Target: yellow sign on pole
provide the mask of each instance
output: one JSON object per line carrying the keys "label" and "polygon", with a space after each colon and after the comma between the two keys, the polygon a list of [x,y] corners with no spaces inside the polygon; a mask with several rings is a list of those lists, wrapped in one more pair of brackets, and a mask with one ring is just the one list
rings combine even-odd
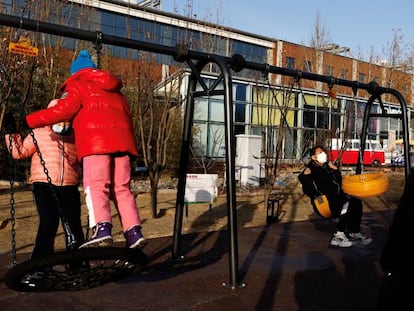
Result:
{"label": "yellow sign on pole", "polygon": [[34,57],[38,56],[38,48],[31,45],[31,42],[29,38],[23,38],[21,35],[18,42],[11,42],[9,45],[9,52],[19,54],[26,55]]}

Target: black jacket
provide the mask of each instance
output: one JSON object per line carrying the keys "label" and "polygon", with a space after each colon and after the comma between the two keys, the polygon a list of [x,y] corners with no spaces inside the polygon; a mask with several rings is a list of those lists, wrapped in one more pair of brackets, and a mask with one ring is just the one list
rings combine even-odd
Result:
{"label": "black jacket", "polygon": [[342,176],[340,171],[331,169],[327,163],[323,164],[323,166],[318,165],[312,159],[307,166],[311,171],[311,174],[305,175],[303,170],[298,177],[301,183],[304,194],[310,197],[314,209],[313,199],[324,193],[327,197],[332,215],[334,218],[338,217],[342,209],[343,204],[351,199],[342,189]]}

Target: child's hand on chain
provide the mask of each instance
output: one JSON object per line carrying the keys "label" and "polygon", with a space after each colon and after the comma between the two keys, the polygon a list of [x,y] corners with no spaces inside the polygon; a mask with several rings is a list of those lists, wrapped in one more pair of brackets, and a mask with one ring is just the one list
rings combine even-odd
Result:
{"label": "child's hand on chain", "polygon": [[331,169],[336,170],[338,169],[333,163],[329,161],[328,164]]}

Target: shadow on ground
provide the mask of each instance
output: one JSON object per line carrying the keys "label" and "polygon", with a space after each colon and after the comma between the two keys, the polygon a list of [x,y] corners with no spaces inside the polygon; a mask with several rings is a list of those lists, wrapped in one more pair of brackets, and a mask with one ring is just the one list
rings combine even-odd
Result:
{"label": "shadow on ground", "polygon": [[[19,310],[35,307],[39,310],[48,310],[52,304],[54,310],[210,310],[316,310],[321,311],[342,310],[363,311],[376,310],[382,273],[379,267],[379,259],[392,215],[392,210],[364,214],[363,225],[373,238],[373,243],[366,247],[355,247],[347,249],[328,248],[330,236],[327,232],[331,232],[335,226],[334,222],[321,219],[315,219],[308,221],[288,222],[256,227],[238,229],[236,245],[230,245],[229,232],[225,229],[217,231],[186,234],[181,237],[178,256],[172,257],[173,237],[151,238],[145,250],[150,260],[149,265],[139,274],[96,288],[75,292],[20,293],[12,291],[0,283],[0,303],[2,311]],[[0,255],[1,275],[10,267],[10,253]],[[232,247],[238,251],[235,259],[230,256]]]}

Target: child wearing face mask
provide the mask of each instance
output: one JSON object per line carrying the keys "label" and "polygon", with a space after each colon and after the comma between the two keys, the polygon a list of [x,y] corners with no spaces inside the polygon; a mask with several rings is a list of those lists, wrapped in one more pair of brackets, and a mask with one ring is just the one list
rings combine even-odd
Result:
{"label": "child wearing face mask", "polygon": [[360,199],[350,196],[342,190],[342,177],[341,173],[335,165],[329,161],[324,147],[320,145],[316,145],[310,150],[311,159],[304,170],[300,173],[298,177],[302,185],[303,192],[310,198],[315,212],[321,216],[315,204],[315,199],[321,195],[325,195],[328,201],[332,218],[338,218],[337,229],[331,240],[330,245],[341,247],[350,247],[354,245],[368,245],[373,240],[367,237],[360,232],[360,225],[362,217],[362,203]]}
{"label": "child wearing face mask", "polygon": [[[19,160],[31,158],[30,181],[32,185],[32,190],[39,217],[38,229],[31,259],[53,255],[55,240],[61,216],[65,217],[71,232],[73,236],[66,239],[66,248],[78,248],[85,241],[81,220],[81,202],[80,193],[78,189],[81,176],[81,166],[77,156],[74,134],[68,121],[50,126],[46,126],[33,129],[33,135],[22,136],[16,129],[16,122],[11,111],[5,115],[3,122],[6,130],[5,140],[7,148],[14,159]],[[58,100],[54,98],[47,107],[52,108],[57,104]]]}

